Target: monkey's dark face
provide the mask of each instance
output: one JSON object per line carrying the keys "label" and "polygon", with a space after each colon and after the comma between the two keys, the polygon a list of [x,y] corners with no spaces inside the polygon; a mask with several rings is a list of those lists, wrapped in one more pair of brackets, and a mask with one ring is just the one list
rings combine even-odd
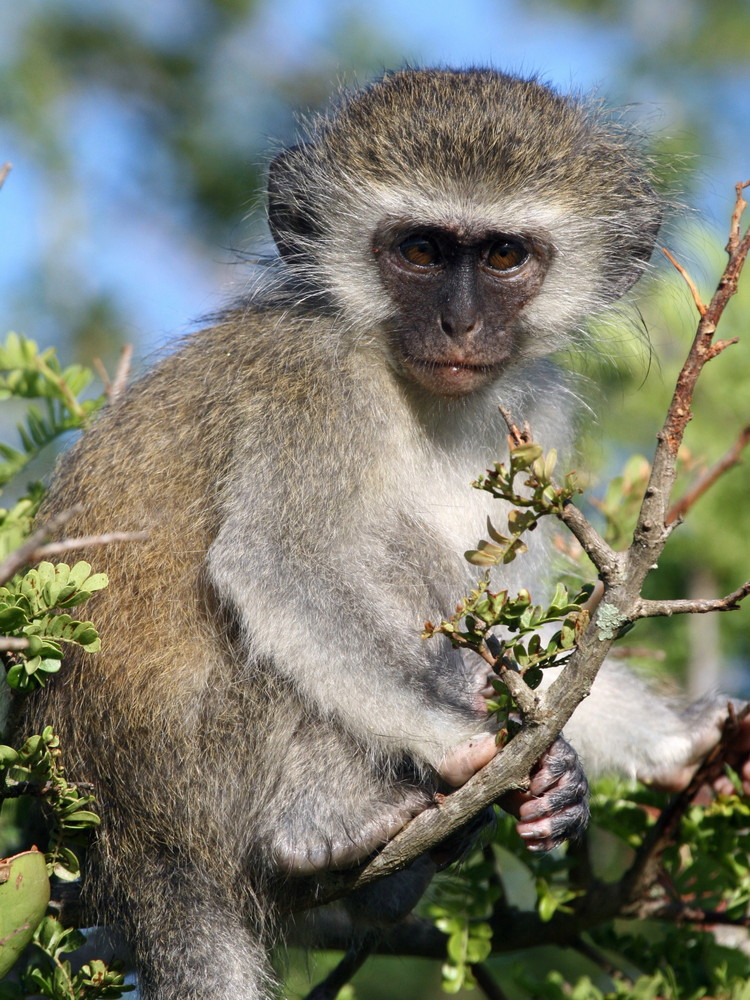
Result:
{"label": "monkey's dark face", "polygon": [[519,315],[541,288],[552,253],[551,246],[535,236],[483,230],[469,231],[425,225],[391,225],[380,227],[371,246],[380,270],[381,279],[396,310],[388,325],[395,364],[412,380],[438,395],[455,396],[469,393],[495,380],[522,350],[524,334]]}

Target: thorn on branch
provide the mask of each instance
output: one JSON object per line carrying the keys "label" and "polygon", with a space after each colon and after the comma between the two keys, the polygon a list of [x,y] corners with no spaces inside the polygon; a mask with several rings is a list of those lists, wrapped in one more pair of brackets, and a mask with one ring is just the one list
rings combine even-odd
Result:
{"label": "thorn on branch", "polygon": [[703,317],[706,313],[708,308],[702,300],[698,291],[697,287],[688,273],[665,247],[661,247],[662,252],[682,277],[688,286],[699,314]]}
{"label": "thorn on branch", "polygon": [[511,412],[503,406],[499,406],[498,408],[507,426],[509,433],[509,447],[513,449],[525,444],[529,444],[533,440],[529,423],[525,421],[521,430],[514,422]]}

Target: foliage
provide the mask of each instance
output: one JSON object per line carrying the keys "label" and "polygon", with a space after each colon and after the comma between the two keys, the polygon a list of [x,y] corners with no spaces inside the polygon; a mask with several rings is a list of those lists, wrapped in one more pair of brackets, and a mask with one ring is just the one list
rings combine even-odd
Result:
{"label": "foliage", "polygon": [[448,936],[446,948],[447,956],[442,968],[444,992],[451,993],[476,986],[471,969],[472,965],[487,960],[492,950],[492,929],[487,921],[502,891],[496,878],[493,865],[485,859],[481,853],[477,852],[462,868],[460,876],[448,876],[439,884],[437,899],[427,907],[427,911],[439,929]]}
{"label": "foliage", "polygon": [[86,962],[74,973],[70,962],[62,957],[85,944],[84,935],[72,928],[66,928],[54,917],[48,916],[39,925],[33,937],[35,955],[22,972],[18,983],[0,983],[0,1000],[23,1000],[28,996],[40,996],[57,1000],[115,1000],[135,988],[124,984],[122,974],[116,962],[109,966],[97,959]]}
{"label": "foliage", "polygon": [[[749,1000],[747,985],[750,963],[746,951],[721,943],[720,927],[711,926],[711,914],[720,924],[734,918],[741,928],[747,908],[750,861],[747,839],[750,808],[736,796],[719,798],[708,806],[690,806],[676,840],[663,857],[660,901],[652,916],[628,920],[605,913],[599,898],[589,920],[569,925],[565,953],[558,948],[562,923],[585,913],[593,893],[615,893],[670,798],[664,794],[609,779],[598,783],[592,798],[592,825],[581,842],[547,856],[525,852],[511,816],[498,812],[492,842],[446,878],[447,884],[427,911],[449,937],[445,982],[449,993],[472,984],[472,965],[482,961],[512,998],[566,1000],[573,996],[585,1000],[642,1000],[648,998],[667,1000]],[[504,952],[503,943],[511,929],[535,913],[539,917],[531,954],[527,949]],[[703,925],[695,920],[699,911],[708,914]]]}
{"label": "foliage", "polygon": [[62,368],[52,347],[40,352],[35,342],[11,332],[0,347],[0,400],[14,399],[39,400],[41,404],[27,403],[23,422],[17,426],[22,446],[20,450],[0,442],[0,490],[16,476],[45,448],[66,432],[85,428],[91,416],[104,402],[104,396],[92,399],[79,399],[93,377],[92,371],[79,365],[72,365]]}
{"label": "foliage", "polygon": [[[107,585],[106,575],[93,573],[89,564],[81,560],[72,566],[41,561],[36,567],[23,569],[0,582],[0,635],[18,641],[16,649],[5,654],[8,686],[21,696],[45,684],[48,676],[60,669],[64,645],[76,645],[93,654],[100,648],[100,639],[93,623],[76,620],[67,612]],[[40,353],[35,342],[11,333],[0,347],[0,399],[20,399],[26,402],[25,420],[18,427],[21,449],[0,443],[0,487],[7,485],[46,447],[67,432],[83,430],[105,398],[81,399],[92,378],[92,371],[73,364],[63,370],[52,348]],[[20,797],[32,797],[41,802],[47,826],[48,842],[45,858],[48,873],[62,882],[80,878],[79,859],[75,848],[84,846],[91,830],[99,824],[91,791],[66,780],[58,738],[49,726],[42,733],[31,736],[19,747],[0,745],[0,802],[13,806]],[[126,990],[120,970],[93,959],[75,973],[63,955],[80,947],[85,938],[50,915],[42,921],[33,936],[34,955],[21,970],[18,981],[0,983],[0,1000],[18,1000],[28,995],[49,997],[53,1000],[92,1000],[119,997]],[[12,556],[29,532],[44,491],[39,483],[33,483],[10,510],[0,510],[0,551],[3,559]]]}
{"label": "foliage", "polygon": [[48,816],[50,842],[46,856],[49,873],[66,881],[76,879],[80,873],[79,861],[71,846],[85,844],[87,838],[85,834],[99,823],[99,817],[88,808],[94,801],[94,795],[82,793],[81,788],[67,781],[60,759],[61,751],[58,738],[49,726],[41,734],[33,735],[19,748],[0,745],[0,800],[17,797],[19,793],[36,795],[42,797]]}
{"label": "foliage", "polygon": [[75,620],[61,610],[84,603],[92,593],[107,586],[106,574],[92,574],[90,564],[81,560],[72,567],[62,563],[55,565],[45,561],[0,588],[0,634],[28,640],[28,648],[13,654],[13,663],[8,670],[6,680],[15,691],[26,692],[45,685],[48,674],[56,673],[60,669],[64,644],[80,646],[88,652],[97,652],[101,645],[98,633],[92,622]]}

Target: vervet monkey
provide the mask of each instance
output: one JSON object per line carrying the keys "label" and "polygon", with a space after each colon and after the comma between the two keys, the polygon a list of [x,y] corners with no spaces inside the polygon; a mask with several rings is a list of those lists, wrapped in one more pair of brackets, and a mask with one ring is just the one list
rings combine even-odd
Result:
{"label": "vervet monkey", "polygon": [[[544,446],[568,444],[571,423],[564,381],[544,357],[580,336],[585,320],[619,298],[641,275],[653,248],[661,211],[633,136],[592,105],[492,70],[408,70],[388,75],[307,122],[300,142],[274,159],[269,173],[269,223],[279,252],[252,293],[226,311],[214,327],[193,336],[110,407],[61,464],[43,515],[81,505],[71,534],[147,529],[144,545],[113,545],[90,556],[112,582],[89,606],[105,640],[102,654],[76,657],[25,706],[25,727],[56,726],[71,779],[93,783],[102,816],[84,888],[91,919],[121,926],[134,952],[143,1000],[231,1000],[269,997],[275,990],[266,957],[276,898],[289,877],[360,862],[449,786],[461,785],[496,752],[485,704],[486,672],[438,640],[422,642],[422,623],[448,613],[476,579],[461,553],[475,544],[497,503],[467,484],[497,457],[505,434],[498,403],[529,423]],[[715,707],[682,713],[625,673],[614,682],[604,674],[567,733],[587,764],[677,784],[718,730]],[[521,807],[520,831],[532,848],[547,849],[577,830],[585,817],[585,781],[571,748],[559,740],[543,758]],[[542,537],[531,554],[503,571],[502,587],[544,586],[549,557]]]}

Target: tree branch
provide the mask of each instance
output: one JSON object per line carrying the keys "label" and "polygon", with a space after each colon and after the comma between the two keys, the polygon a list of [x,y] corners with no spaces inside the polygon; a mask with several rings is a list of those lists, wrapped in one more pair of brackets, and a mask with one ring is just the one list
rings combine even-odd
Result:
{"label": "tree branch", "polygon": [[699,614],[739,610],[741,601],[750,594],[750,581],[746,581],[740,588],[723,598],[712,599],[650,600],[641,599],[638,604],[636,618],[641,618],[661,616],[671,616],[677,614]]}

